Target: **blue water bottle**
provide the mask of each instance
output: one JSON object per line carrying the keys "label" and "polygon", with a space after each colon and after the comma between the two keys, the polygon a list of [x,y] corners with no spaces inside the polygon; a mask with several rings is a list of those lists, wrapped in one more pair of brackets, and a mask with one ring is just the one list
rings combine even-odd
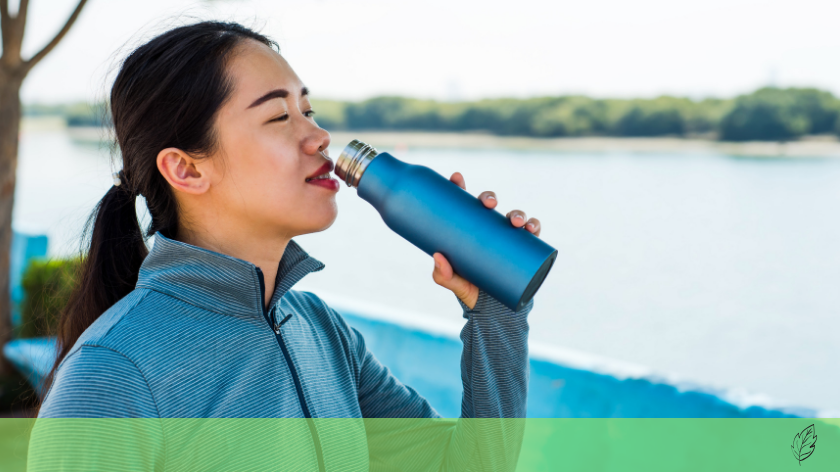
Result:
{"label": "blue water bottle", "polygon": [[356,187],[359,196],[373,205],[389,228],[429,255],[439,252],[445,256],[456,273],[475,285],[512,310],[519,311],[531,300],[550,270],[557,255],[557,250],[525,229],[514,227],[506,217],[494,209],[487,208],[481,201],[446,178],[427,167],[405,163],[358,140],[353,140],[342,151],[336,163],[335,174],[349,186]]}

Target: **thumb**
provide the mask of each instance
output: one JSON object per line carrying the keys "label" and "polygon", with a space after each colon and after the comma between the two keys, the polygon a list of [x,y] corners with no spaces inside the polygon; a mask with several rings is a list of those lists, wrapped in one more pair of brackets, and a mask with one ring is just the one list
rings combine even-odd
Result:
{"label": "thumb", "polygon": [[463,301],[469,305],[472,296],[474,285],[455,273],[447,259],[440,253],[435,253],[433,256],[435,263],[435,268],[433,274],[433,278],[436,283],[450,290]]}

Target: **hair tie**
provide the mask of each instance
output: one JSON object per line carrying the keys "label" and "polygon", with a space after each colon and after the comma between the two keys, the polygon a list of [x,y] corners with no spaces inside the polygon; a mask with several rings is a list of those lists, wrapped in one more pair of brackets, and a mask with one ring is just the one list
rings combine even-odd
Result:
{"label": "hair tie", "polygon": [[136,196],[140,194],[134,189],[128,187],[128,183],[125,176],[124,170],[119,170],[121,171],[112,173],[113,183],[114,187],[121,187],[132,196]]}

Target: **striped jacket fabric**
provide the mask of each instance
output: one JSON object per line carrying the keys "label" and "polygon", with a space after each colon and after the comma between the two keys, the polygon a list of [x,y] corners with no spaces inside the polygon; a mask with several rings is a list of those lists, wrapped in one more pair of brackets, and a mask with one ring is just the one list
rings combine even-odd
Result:
{"label": "striped jacket fabric", "polygon": [[264,461],[274,470],[507,470],[515,466],[523,424],[509,419],[525,418],[528,377],[528,316],[534,301],[516,313],[482,291],[473,310],[456,298],[467,320],[461,332],[463,397],[461,419],[442,419],[425,398],[397,379],[366,347],[364,337],[314,293],[290,289],[308,273],[322,270],[325,266],[291,240],[282,256],[273,295],[267,309],[263,303],[265,289],[261,269],[248,262],[158,235],[141,268],[136,288],[97,319],[83,334],[60,365],[42,405],[30,441],[28,470],[258,470]]}

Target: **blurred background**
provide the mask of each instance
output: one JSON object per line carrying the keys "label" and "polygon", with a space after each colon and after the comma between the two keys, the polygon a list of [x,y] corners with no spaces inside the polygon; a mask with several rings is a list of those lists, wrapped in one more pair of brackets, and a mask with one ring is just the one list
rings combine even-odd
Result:
{"label": "blurred background", "polygon": [[[100,109],[119,61],[135,44],[174,25],[206,18],[236,20],[270,35],[312,94],[316,121],[332,133],[331,156],[357,137],[406,161],[428,166],[445,176],[461,171],[469,192],[496,191],[501,213],[520,208],[543,223],[541,237],[560,251],[556,264],[538,293],[529,319],[534,350],[559,352],[667,379],[724,390],[750,404],[806,407],[820,412],[840,411],[839,343],[840,319],[840,163],[840,43],[835,26],[840,4],[823,0],[555,1],[271,1],[90,0],[66,38],[28,77],[21,91],[24,106],[14,211],[15,230],[49,235],[49,256],[59,259],[77,254],[85,218],[112,183],[107,122]],[[432,281],[433,260],[387,228],[375,210],[344,185],[338,193],[339,217],[327,231],[295,239],[327,269],[307,276],[295,289],[369,302],[450,333],[464,322],[454,296]],[[69,0],[32,1],[23,51],[31,55],[59,29],[77,3]]]}

